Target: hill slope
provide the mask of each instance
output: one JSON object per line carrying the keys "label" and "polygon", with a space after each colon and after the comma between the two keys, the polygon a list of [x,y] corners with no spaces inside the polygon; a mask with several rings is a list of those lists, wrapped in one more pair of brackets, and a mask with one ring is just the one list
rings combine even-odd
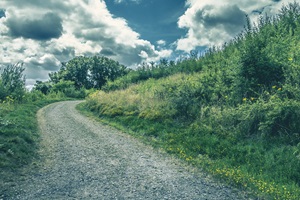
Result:
{"label": "hill slope", "polygon": [[[153,79],[134,81],[135,84],[128,84],[129,75],[107,85],[106,92],[100,91],[93,94],[87,99],[86,108],[97,115],[110,121],[116,122],[124,128],[133,131],[132,134],[161,148],[205,169],[211,173],[223,178],[228,181],[250,189],[263,196],[278,199],[300,199],[300,133],[300,101],[300,5],[295,2],[283,7],[278,15],[274,17],[262,17],[256,26],[249,26],[232,41],[219,48],[211,48],[204,57],[190,59],[173,66],[173,75],[161,76],[157,79]],[[187,70],[179,71],[184,65]]]}

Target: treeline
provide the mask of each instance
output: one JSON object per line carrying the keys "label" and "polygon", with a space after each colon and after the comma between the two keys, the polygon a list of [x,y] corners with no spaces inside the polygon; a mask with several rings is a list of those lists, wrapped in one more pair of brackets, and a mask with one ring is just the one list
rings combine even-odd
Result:
{"label": "treeline", "polygon": [[221,47],[212,47],[202,56],[191,57],[180,62],[165,65],[161,63],[154,67],[150,64],[106,84],[101,91],[96,92],[89,96],[86,103],[86,108],[94,112],[97,116],[117,122],[125,128],[130,128],[135,136],[140,137],[186,160],[202,167],[211,173],[233,183],[251,190],[267,199],[300,199],[300,133],[300,100],[300,3],[294,2],[282,7],[277,16],[262,16],[257,23],[250,23],[249,19],[244,31]]}
{"label": "treeline", "polygon": [[49,74],[49,81],[43,82],[37,80],[31,92],[27,91],[25,85],[26,78],[23,73],[25,69],[22,63],[19,63],[5,66],[0,74],[0,102],[15,102],[30,101],[32,97],[34,99],[47,95],[61,97],[78,98],[84,98],[92,91],[96,89],[100,89],[109,81],[113,81],[118,78],[127,74],[130,70],[124,66],[115,61],[105,57],[98,56],[86,57],[80,56],[74,58],[67,62],[62,64],[62,65],[58,72],[53,72]]}
{"label": "treeline", "polygon": [[115,80],[109,80],[104,86],[101,90],[107,91],[111,91],[120,89],[124,89],[133,84],[136,84],[149,79],[157,79],[165,77],[181,72],[189,73],[199,71],[201,70],[201,67],[197,61],[199,58],[199,52],[194,50],[187,56],[183,57],[176,62],[172,60],[162,59],[157,63],[153,62],[147,63],[142,63],[142,65],[135,70],[131,70],[125,75],[120,77]]}
{"label": "treeline", "polygon": [[86,57],[81,56],[73,59],[65,63],[63,63],[59,71],[55,72],[49,74],[50,80],[46,82],[37,81],[34,87],[34,90],[40,91],[44,94],[47,94],[51,92],[60,92],[64,94],[69,97],[78,98],[83,98],[90,92],[87,90],[100,89],[109,81],[113,81],[119,77],[123,76],[130,71],[124,66],[115,61],[105,57],[100,56]]}

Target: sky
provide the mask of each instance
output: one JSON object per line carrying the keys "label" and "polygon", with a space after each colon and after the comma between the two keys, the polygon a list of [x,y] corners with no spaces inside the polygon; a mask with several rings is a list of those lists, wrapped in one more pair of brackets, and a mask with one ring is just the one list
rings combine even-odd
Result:
{"label": "sky", "polygon": [[192,50],[203,50],[213,45],[220,45],[231,39],[243,30],[245,23],[245,18],[247,14],[254,23],[261,14],[267,13],[271,15],[276,14],[282,5],[295,0],[156,0],[66,0],[62,1],[54,0],[0,0],[0,68],[9,64],[22,63],[25,68],[26,82],[27,87],[31,88],[36,80],[45,81],[49,79],[48,74],[60,69],[61,62],[65,62],[77,56],[86,56],[101,55],[115,60],[128,67],[134,68],[145,62],[158,62],[161,58],[172,59],[190,52]]}

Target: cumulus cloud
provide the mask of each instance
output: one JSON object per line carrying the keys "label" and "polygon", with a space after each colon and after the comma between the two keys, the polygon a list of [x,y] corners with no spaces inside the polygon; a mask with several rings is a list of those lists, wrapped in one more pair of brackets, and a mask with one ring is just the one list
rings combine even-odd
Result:
{"label": "cumulus cloud", "polygon": [[161,46],[165,46],[166,45],[166,41],[162,40],[158,40],[157,43],[157,44]]}
{"label": "cumulus cloud", "polygon": [[[88,40],[98,44],[99,45],[98,52],[103,55],[110,57],[126,65],[130,66],[137,65],[142,62],[150,60],[159,60],[162,53],[155,49],[155,48],[149,41],[141,39],[139,34],[131,29],[128,24],[126,20],[122,18],[117,18],[112,15],[108,10],[104,2],[100,3],[95,2],[94,1],[95,5],[90,5],[89,8],[84,9],[81,14],[90,20],[88,23],[80,22],[76,21],[72,22],[78,24],[76,27],[72,26],[75,37],[78,38],[84,42]],[[148,56],[144,56],[142,52],[146,52]],[[100,8],[101,12],[98,12]]]}
{"label": "cumulus cloud", "polygon": [[276,0],[265,0],[261,1],[257,0],[240,1],[236,0],[226,0],[222,1],[214,0],[208,1],[188,0],[186,1],[187,11],[178,19],[178,27],[187,30],[187,35],[177,41],[177,50],[180,50],[188,52],[198,47],[202,47],[216,45],[220,45],[226,41],[228,41],[242,31],[246,23],[245,16],[248,15],[254,22],[260,14],[266,13],[275,14],[283,3],[292,2],[289,0],[284,0],[280,1]]}
{"label": "cumulus cloud", "polygon": [[59,67],[61,63],[60,62],[54,55],[50,54],[46,54],[40,57],[33,56],[35,57],[29,57],[24,60],[25,65],[26,64],[30,64],[30,66],[35,66],[40,67],[45,70],[50,71],[54,71],[58,70]]}

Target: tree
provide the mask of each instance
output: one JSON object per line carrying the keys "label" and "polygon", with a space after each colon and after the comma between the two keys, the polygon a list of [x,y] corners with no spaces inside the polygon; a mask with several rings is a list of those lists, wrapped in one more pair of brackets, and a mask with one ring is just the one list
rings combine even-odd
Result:
{"label": "tree", "polygon": [[166,58],[162,58],[161,60],[160,58],[159,67],[167,67],[169,63],[169,62]]}
{"label": "tree", "polygon": [[26,91],[25,86],[25,77],[23,73],[25,69],[21,63],[19,63],[12,65],[8,65],[4,68],[2,74],[1,72],[0,91],[0,100],[4,100],[7,96],[9,96],[13,99],[19,101],[21,101]]}
{"label": "tree", "polygon": [[74,87],[78,90],[82,88],[88,89],[93,88],[99,89],[109,80],[114,80],[118,77],[125,75],[127,71],[126,67],[122,65],[115,61],[108,58],[99,56],[87,57],[80,56],[73,59],[65,63],[62,63],[62,67],[58,72],[54,72],[49,74],[51,82],[56,84],[62,81],[70,81],[74,82]]}
{"label": "tree", "polygon": [[115,61],[105,57],[95,56],[90,58],[90,75],[93,87],[99,89],[101,89],[103,85],[105,85],[108,80],[114,81],[116,78],[122,76],[126,74],[126,67],[122,65]]}

